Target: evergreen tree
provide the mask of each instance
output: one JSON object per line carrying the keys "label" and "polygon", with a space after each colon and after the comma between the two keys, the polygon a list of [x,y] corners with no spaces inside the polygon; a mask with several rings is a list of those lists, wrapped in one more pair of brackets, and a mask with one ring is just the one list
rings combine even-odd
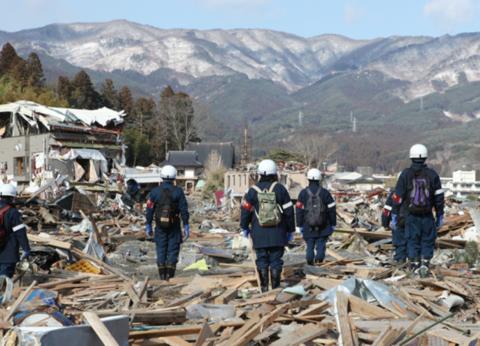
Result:
{"label": "evergreen tree", "polygon": [[93,85],[89,76],[85,71],[82,70],[76,74],[72,82],[73,90],[72,98],[73,106],[79,108],[91,109],[95,109],[99,107],[101,102],[100,96],[93,86]]}
{"label": "evergreen tree", "polygon": [[45,81],[42,64],[37,54],[33,52],[28,56],[27,64],[28,85],[37,88],[41,88],[45,85]]}
{"label": "evergreen tree", "polygon": [[68,77],[64,76],[59,76],[57,82],[57,95],[61,98],[67,100],[70,105],[72,99],[73,87]]}
{"label": "evergreen tree", "polygon": [[28,85],[28,67],[26,61],[20,58],[18,58],[17,62],[10,68],[10,72],[9,73],[19,84],[22,90]]}
{"label": "evergreen tree", "polygon": [[175,93],[171,87],[167,86],[161,93],[159,109],[160,109],[160,121],[163,125],[164,132],[162,137],[167,139],[167,145],[169,150],[184,150],[185,146],[190,142],[199,141],[194,123],[194,112],[193,103],[189,95],[181,92]]}
{"label": "evergreen tree", "polygon": [[133,114],[133,98],[130,90],[127,86],[123,86],[125,87],[122,87],[118,95],[118,99],[119,107],[120,109],[125,111],[128,117],[130,117],[126,119],[131,119]]}
{"label": "evergreen tree", "polygon": [[7,42],[2,48],[0,52],[0,75],[6,74],[12,71],[16,64],[21,60],[22,60],[17,54],[14,48],[11,44]]}
{"label": "evergreen tree", "polygon": [[119,106],[118,103],[119,103],[117,90],[116,90],[113,82],[111,79],[107,79],[102,83],[101,90],[101,96],[103,105],[106,107],[118,110]]}
{"label": "evergreen tree", "polygon": [[152,98],[148,98],[140,97],[135,102],[133,111],[134,117],[134,122],[136,126],[142,134],[149,132],[156,132],[155,126],[153,126],[152,121],[154,117],[156,110],[156,106],[155,102]]}

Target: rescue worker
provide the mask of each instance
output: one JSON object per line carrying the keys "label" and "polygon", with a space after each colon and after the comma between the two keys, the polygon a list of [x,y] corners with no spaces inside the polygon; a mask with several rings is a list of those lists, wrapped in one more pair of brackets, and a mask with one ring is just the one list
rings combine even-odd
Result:
{"label": "rescue worker", "polygon": [[293,205],[288,192],[284,186],[277,182],[277,166],[273,160],[262,160],[258,167],[259,180],[257,184],[249,189],[242,203],[240,224],[244,238],[251,236],[256,254],[256,266],[260,277],[262,293],[268,290],[270,279],[272,289],[278,288],[280,285],[283,262],[284,247],[293,239],[295,229]]}
{"label": "rescue worker", "polygon": [[306,258],[307,264],[311,265],[318,264],[324,261],[327,241],[330,235],[334,232],[336,225],[336,204],[330,192],[322,187],[320,183],[321,179],[321,172],[314,168],[307,171],[308,186],[300,192],[296,206],[296,213],[297,229],[302,235],[307,245],[306,252]]}
{"label": "rescue worker", "polygon": [[[15,207],[13,203],[17,193],[16,187],[10,184],[0,184],[0,274],[12,278],[14,274],[17,262],[24,259],[28,258],[30,254],[30,247],[27,235],[26,226],[22,223],[21,214]],[[20,259],[19,250],[22,246],[23,254]]]}
{"label": "rescue worker", "polygon": [[126,190],[122,197],[122,201],[123,201],[125,205],[132,209],[142,202],[142,195],[140,186],[136,180],[134,179],[129,179],[127,182]]}
{"label": "rescue worker", "polygon": [[[146,217],[147,221],[146,230],[147,237],[152,238],[152,224],[155,220],[155,231],[154,238],[156,246],[158,271],[161,280],[168,280],[174,277],[179,255],[181,243],[189,238],[190,234],[188,204],[184,193],[182,189],[174,184],[177,175],[177,171],[173,166],[167,165],[161,169],[161,177],[163,181],[160,185],[152,190],[148,198],[147,203]],[[180,220],[183,224],[183,235],[182,233]]]}
{"label": "rescue worker", "polygon": [[[399,217],[400,209],[403,205],[406,213],[405,228],[407,239],[407,254],[411,270],[423,277],[427,276],[429,272],[429,265],[434,252],[435,241],[437,236],[437,229],[441,227],[443,223],[444,209],[444,193],[439,176],[435,171],[426,165],[428,154],[427,148],[421,144],[414,144],[410,150],[410,158],[412,162],[411,166],[402,172],[397,182],[395,192],[392,197],[393,201],[391,224],[391,228],[396,231],[399,224]],[[436,219],[433,213],[433,208],[435,212]]]}
{"label": "rescue worker", "polygon": [[[394,247],[394,254],[393,261],[398,265],[402,265],[406,262],[407,256],[407,238],[405,232],[405,208],[402,204],[397,220],[397,225],[395,229],[391,229],[392,231],[392,243]],[[383,209],[382,216],[382,226],[385,228],[390,228],[391,218],[392,214],[393,200],[394,190],[392,189],[389,193],[385,204]]]}

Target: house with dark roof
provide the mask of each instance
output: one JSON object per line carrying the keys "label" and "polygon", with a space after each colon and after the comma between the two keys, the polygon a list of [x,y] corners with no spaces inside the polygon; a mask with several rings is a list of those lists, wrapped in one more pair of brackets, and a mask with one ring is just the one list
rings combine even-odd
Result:
{"label": "house with dark roof", "polygon": [[177,181],[184,187],[187,192],[190,192],[194,190],[197,181],[202,171],[203,166],[201,162],[199,161],[197,151],[169,151],[166,156],[166,160],[161,163],[160,166],[170,165],[174,166],[177,170]]}
{"label": "house with dark roof", "polygon": [[209,142],[202,142],[198,143],[189,143],[186,148],[186,150],[198,152],[198,159],[204,167],[207,163],[210,156],[216,154],[220,157],[225,168],[230,169],[234,167],[235,163],[235,148],[232,142],[221,142],[217,143]]}

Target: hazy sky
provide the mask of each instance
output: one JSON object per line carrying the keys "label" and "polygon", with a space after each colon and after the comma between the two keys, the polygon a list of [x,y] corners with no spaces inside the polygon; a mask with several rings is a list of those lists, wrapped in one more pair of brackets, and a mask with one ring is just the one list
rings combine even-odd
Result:
{"label": "hazy sky", "polygon": [[303,36],[312,36],[325,33],[334,33],[356,38],[369,38],[393,35],[431,35],[435,36],[465,32],[480,31],[480,0],[0,0],[2,11],[0,30],[13,31],[42,26],[52,23],[87,22],[109,21],[115,19],[125,19],[162,28],[191,28],[200,29],[223,28],[265,28],[288,32]]}

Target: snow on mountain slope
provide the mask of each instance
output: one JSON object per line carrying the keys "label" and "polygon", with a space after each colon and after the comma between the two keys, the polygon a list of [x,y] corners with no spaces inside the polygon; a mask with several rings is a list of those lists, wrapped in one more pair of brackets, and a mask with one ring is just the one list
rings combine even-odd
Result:
{"label": "snow on mountain slope", "polygon": [[313,83],[331,72],[358,70],[377,70],[393,78],[408,82],[408,86],[397,90],[396,94],[406,100],[412,99],[453,86],[463,80],[480,81],[480,34],[476,33],[435,38],[429,37],[392,37],[369,40],[355,40],[339,35],[323,35],[305,38],[277,31],[254,29],[220,30],[200,30],[178,29],[166,30],[121,20],[98,23],[53,24],[42,28],[26,30],[13,33],[0,32],[0,44],[9,41],[19,49],[26,51],[36,50],[80,67],[109,72],[116,70],[133,71],[148,75],[164,67],[192,78],[244,74],[252,79],[267,79],[282,85],[292,92]]}

